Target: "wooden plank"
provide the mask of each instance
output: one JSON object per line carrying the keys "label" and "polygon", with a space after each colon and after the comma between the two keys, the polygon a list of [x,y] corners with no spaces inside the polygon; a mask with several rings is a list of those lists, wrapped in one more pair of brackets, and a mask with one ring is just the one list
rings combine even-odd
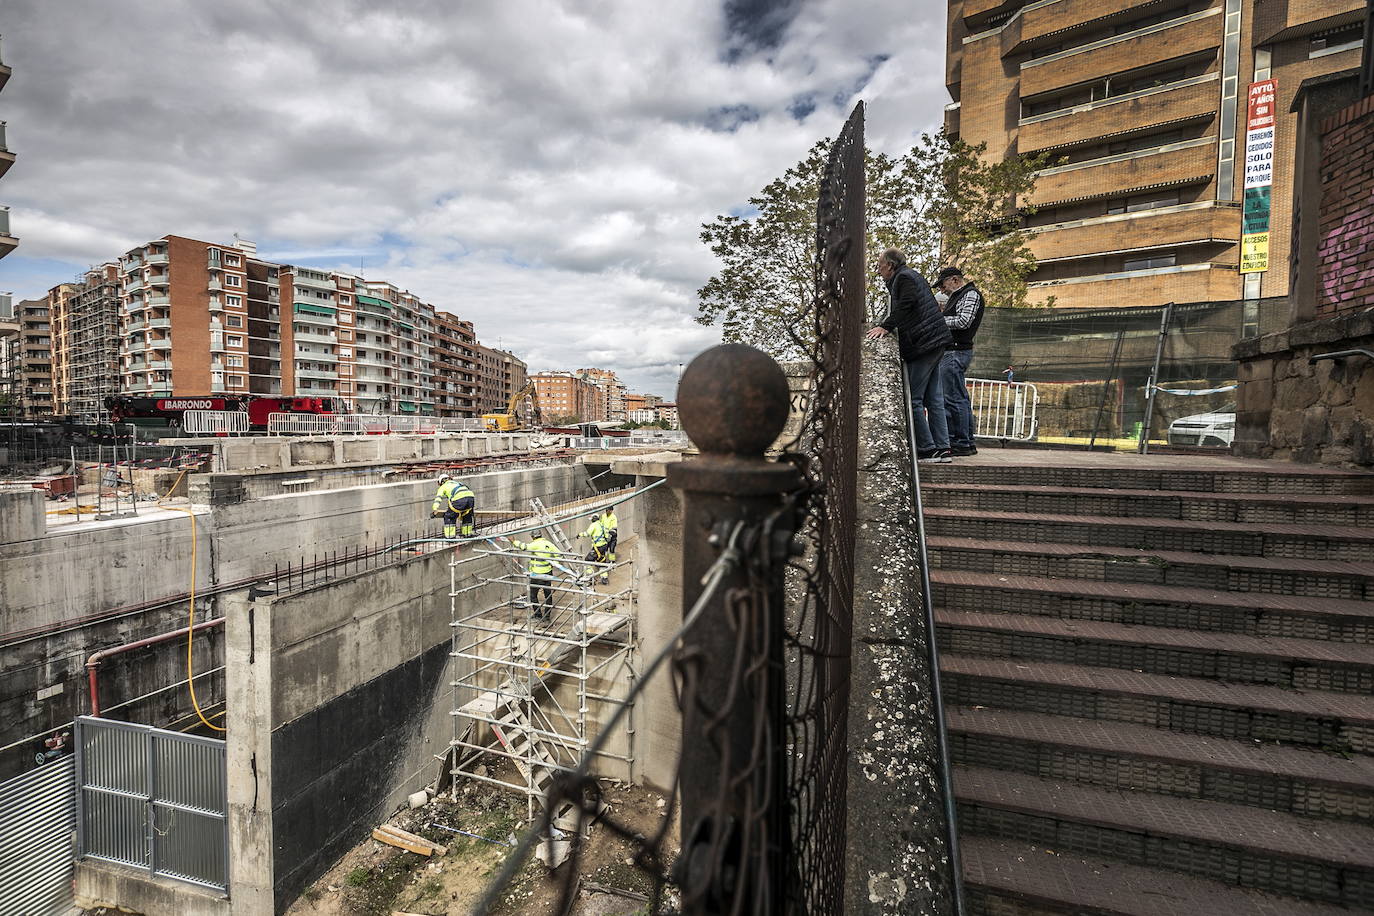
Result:
{"label": "wooden plank", "polygon": [[383,824],[378,829],[411,843],[429,848],[441,856],[447,854],[447,847],[423,837],[406,831],[389,824]]}
{"label": "wooden plank", "polygon": [[371,835],[373,839],[426,857],[432,856],[434,851],[427,843],[419,844],[379,829],[374,829]]}

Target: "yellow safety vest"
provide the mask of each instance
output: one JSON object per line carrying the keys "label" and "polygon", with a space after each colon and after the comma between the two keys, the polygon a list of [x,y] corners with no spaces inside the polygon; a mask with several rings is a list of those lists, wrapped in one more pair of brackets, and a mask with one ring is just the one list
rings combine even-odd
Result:
{"label": "yellow safety vest", "polygon": [[600,547],[608,543],[610,539],[610,532],[603,524],[600,518],[595,518],[589,527],[583,532],[581,536],[590,538],[594,546]]}
{"label": "yellow safety vest", "polygon": [[603,525],[607,528],[608,532],[613,533],[617,532],[618,528],[618,520],[613,510],[609,515],[605,516],[602,520]]}
{"label": "yellow safety vest", "polygon": [[532,576],[547,577],[551,575],[553,567],[551,560],[559,555],[559,549],[545,537],[538,537],[530,542],[521,542],[517,540],[512,540],[512,544],[516,549],[533,553],[537,556],[529,558],[527,565],[528,574]]}

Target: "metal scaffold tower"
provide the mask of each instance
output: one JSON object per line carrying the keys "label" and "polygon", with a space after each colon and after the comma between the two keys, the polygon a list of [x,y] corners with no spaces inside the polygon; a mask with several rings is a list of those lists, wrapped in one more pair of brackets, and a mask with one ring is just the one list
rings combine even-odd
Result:
{"label": "metal scaffold tower", "polygon": [[[633,564],[590,561],[577,554],[555,518],[539,500],[532,500],[533,512],[525,524],[541,525],[554,546],[551,608],[545,592],[536,597],[527,568],[535,554],[518,548],[507,537],[493,538],[460,559],[456,550],[450,564],[451,653],[455,661],[452,755],[455,791],[461,777],[497,785],[525,794],[530,821],[543,812],[547,790],[559,772],[573,772],[587,752],[599,726],[632,691],[637,674],[635,616],[632,610],[633,588],[598,585],[615,570],[633,570]],[[552,844],[541,844],[540,857],[567,847],[558,836],[577,829],[578,819],[569,802],[548,814],[555,831]],[[623,754],[602,748],[597,756],[624,763],[629,780],[634,780],[634,710],[630,704]],[[471,605],[463,596],[476,591],[483,599],[480,611],[460,610]],[[464,568],[477,563],[472,574]]]}

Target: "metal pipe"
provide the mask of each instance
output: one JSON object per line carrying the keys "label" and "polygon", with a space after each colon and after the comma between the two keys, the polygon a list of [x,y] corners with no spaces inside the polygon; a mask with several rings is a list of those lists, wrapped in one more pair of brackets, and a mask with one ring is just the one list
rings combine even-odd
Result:
{"label": "metal pipe", "polygon": [[1331,359],[1333,360],[1351,356],[1364,356],[1374,360],[1374,351],[1360,348],[1356,348],[1311,356],[1308,361],[1311,366],[1319,361]]}
{"label": "metal pipe", "polygon": [[1138,453],[1143,455],[1148,453],[1148,443],[1157,393],[1156,389],[1160,363],[1174,304],[1170,302],[1164,306],[1155,356],[1146,390],[1147,402],[1145,416],[1137,447]]}
{"label": "metal pipe", "polygon": [[940,764],[940,775],[946,821],[946,836],[954,910],[952,916],[962,916],[966,913],[962,881],[962,870],[957,829],[957,812],[953,788],[948,739],[939,669],[939,651],[937,643],[920,481],[918,450],[914,418],[914,406],[910,397],[911,388],[907,363],[902,361],[903,393],[906,403],[908,441],[911,457],[911,472],[917,539],[919,545],[922,607],[925,621],[927,650],[932,703],[935,718],[937,751]]}
{"label": "metal pipe", "polygon": [[[185,627],[179,629],[110,648],[100,650],[92,654],[85,663],[88,677],[88,687],[91,711],[90,716],[100,716],[98,682],[98,668],[105,659],[119,654],[185,637],[187,632]],[[195,625],[190,629],[193,633],[224,625],[226,618],[219,617]]]}

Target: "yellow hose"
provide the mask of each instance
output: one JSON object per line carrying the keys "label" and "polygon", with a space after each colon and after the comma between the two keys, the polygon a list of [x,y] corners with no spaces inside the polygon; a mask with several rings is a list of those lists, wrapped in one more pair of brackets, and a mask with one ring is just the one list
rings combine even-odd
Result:
{"label": "yellow hose", "polygon": [[187,681],[194,710],[201,723],[213,731],[226,732],[226,728],[214,724],[207,719],[200,706],[195,692],[192,656],[194,618],[198,539],[194,511],[189,508],[162,506],[163,501],[175,491],[188,469],[184,468],[166,495],[158,500],[157,506],[174,511],[186,512],[191,524],[191,558],[186,663]]}

